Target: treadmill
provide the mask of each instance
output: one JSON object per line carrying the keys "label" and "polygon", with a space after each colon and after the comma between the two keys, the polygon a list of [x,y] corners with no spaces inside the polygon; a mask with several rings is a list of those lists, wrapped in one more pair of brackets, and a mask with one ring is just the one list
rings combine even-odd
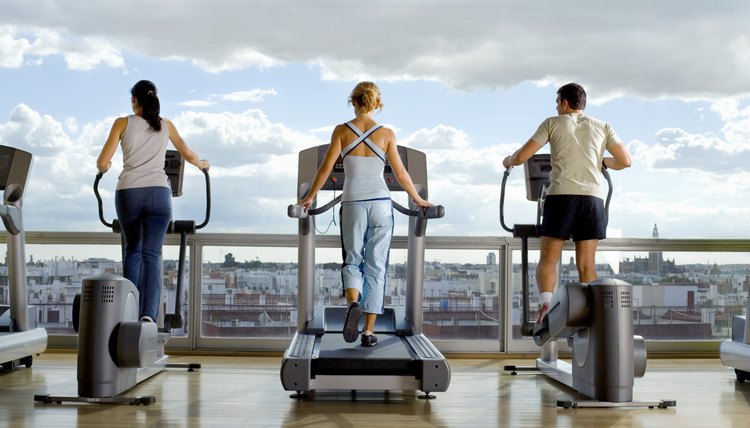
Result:
{"label": "treadmill", "polygon": [[25,249],[25,238],[22,217],[22,201],[32,162],[32,155],[27,152],[7,146],[0,146],[0,188],[3,192],[3,202],[0,206],[0,215],[6,232],[9,305],[0,306],[0,361],[3,369],[11,370],[22,364],[31,368],[33,355],[45,352],[47,345],[47,333],[45,329],[36,327],[36,318],[34,309],[29,306],[28,301]]}
{"label": "treadmill", "polygon": [[[377,319],[374,333],[378,335],[378,344],[373,347],[362,347],[359,341],[346,343],[342,335],[347,306],[314,306],[315,266],[315,216],[328,211],[340,202],[342,196],[338,196],[320,208],[312,207],[306,211],[297,205],[289,205],[288,216],[299,219],[298,272],[298,310],[297,331],[283,357],[280,373],[281,381],[285,390],[297,392],[291,398],[305,398],[308,392],[326,390],[419,390],[426,393],[419,398],[435,398],[429,393],[446,391],[450,382],[450,368],[445,358],[421,331],[423,315],[422,303],[424,260],[424,238],[428,218],[441,218],[444,214],[443,206],[434,206],[422,211],[410,201],[409,209],[393,202],[397,211],[409,217],[406,280],[407,293],[405,307],[387,307]],[[301,199],[307,194],[319,166],[324,159],[329,145],[323,145],[300,151],[299,158],[297,198]],[[428,192],[425,154],[414,149],[398,147],[399,154],[420,195],[426,199]],[[343,190],[344,178],[343,160],[339,158],[322,190]],[[386,164],[384,178],[390,191],[403,191],[390,167]],[[364,322],[364,315],[358,328],[361,332]]]}

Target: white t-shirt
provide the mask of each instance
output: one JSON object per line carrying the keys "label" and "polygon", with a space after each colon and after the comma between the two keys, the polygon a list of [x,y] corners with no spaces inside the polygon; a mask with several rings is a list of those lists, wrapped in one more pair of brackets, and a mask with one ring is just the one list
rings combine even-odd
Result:
{"label": "white t-shirt", "polygon": [[550,176],[550,186],[546,193],[552,195],[586,195],[604,198],[605,193],[601,185],[601,169],[605,150],[617,144],[622,142],[608,123],[587,116],[581,113],[569,113],[548,118],[543,121],[531,139],[541,145],[550,144],[552,170]]}

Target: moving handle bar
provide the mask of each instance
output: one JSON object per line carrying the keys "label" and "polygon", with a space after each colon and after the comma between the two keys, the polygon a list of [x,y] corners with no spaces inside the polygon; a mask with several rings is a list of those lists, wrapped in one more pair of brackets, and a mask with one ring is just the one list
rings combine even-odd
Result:
{"label": "moving handle bar", "polygon": [[[414,234],[418,237],[423,237],[426,229],[426,220],[443,217],[445,213],[444,207],[441,205],[427,207],[415,210],[411,210],[394,201],[391,201],[394,208],[403,214],[412,217],[416,217],[417,221]],[[341,201],[341,194],[321,207],[317,208],[312,208],[305,210],[302,206],[294,204],[288,206],[288,216],[292,218],[305,219],[309,216],[313,216],[321,214],[327,211]]]}

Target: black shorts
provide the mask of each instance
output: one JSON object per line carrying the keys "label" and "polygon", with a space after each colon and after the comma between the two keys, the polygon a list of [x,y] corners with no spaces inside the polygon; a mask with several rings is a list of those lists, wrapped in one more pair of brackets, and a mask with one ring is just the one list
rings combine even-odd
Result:
{"label": "black shorts", "polygon": [[566,240],[572,237],[575,242],[579,241],[606,238],[607,218],[603,200],[597,197],[581,195],[546,195],[543,211],[543,219],[541,227],[541,235]]}

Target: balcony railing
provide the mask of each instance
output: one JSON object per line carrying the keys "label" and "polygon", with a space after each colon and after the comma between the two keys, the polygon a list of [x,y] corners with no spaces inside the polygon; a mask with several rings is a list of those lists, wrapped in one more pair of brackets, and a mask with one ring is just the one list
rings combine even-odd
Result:
{"label": "balcony railing", "polygon": [[[202,233],[188,236],[187,298],[183,308],[188,320],[186,329],[176,334],[170,345],[180,349],[283,350],[293,334],[296,317],[296,284],[293,271],[286,270],[283,277],[290,283],[271,285],[273,280],[265,279],[262,286],[246,286],[248,279],[240,279],[243,269],[223,269],[215,254],[257,252],[259,263],[284,262],[287,269],[293,269],[297,235]],[[537,349],[532,342],[517,334],[519,324],[520,240],[506,237],[427,236],[425,260],[434,279],[424,288],[424,332],[445,352],[531,352]],[[728,337],[732,316],[742,314],[750,280],[749,240],[655,239],[632,239],[612,238],[600,242],[597,262],[619,263],[634,253],[644,266],[649,256],[657,266],[675,255],[688,259],[719,260],[715,267],[734,270],[711,276],[710,271],[700,280],[683,274],[684,284],[660,284],[664,292],[655,298],[653,283],[634,286],[642,296],[634,308],[635,331],[648,339],[650,349],[704,352],[717,350],[719,340]],[[77,254],[75,263],[107,253],[116,255],[101,263],[119,264],[120,235],[96,232],[26,232],[27,256],[33,255],[38,263],[48,263],[51,254],[69,260]],[[31,291],[39,322],[49,330],[51,346],[75,347],[70,316],[74,284],[61,284],[64,275],[50,271],[32,281]],[[339,304],[340,283],[316,284],[321,292],[317,303]],[[318,253],[324,258],[337,253],[340,243],[339,236],[317,236]],[[168,274],[167,261],[176,258],[177,237],[168,235],[165,244],[165,282],[173,280],[174,273]],[[397,275],[398,255],[406,249],[406,237],[397,236],[393,238],[392,275]],[[387,303],[395,305],[403,304],[397,278],[396,285],[389,295]],[[530,241],[532,265],[538,251],[538,241]],[[565,258],[575,249],[571,242],[565,249],[561,270],[565,269]],[[275,250],[283,252],[286,260],[272,260]],[[638,278],[653,279],[662,276],[659,271]],[[168,301],[171,290],[168,283],[163,294]],[[1,287],[0,300],[7,299],[7,291]],[[327,277],[321,266],[320,282]],[[532,297],[531,315],[537,308]],[[5,235],[0,233],[0,243],[5,243]],[[215,285],[222,290],[208,290]],[[48,254],[40,258],[35,253]]]}

